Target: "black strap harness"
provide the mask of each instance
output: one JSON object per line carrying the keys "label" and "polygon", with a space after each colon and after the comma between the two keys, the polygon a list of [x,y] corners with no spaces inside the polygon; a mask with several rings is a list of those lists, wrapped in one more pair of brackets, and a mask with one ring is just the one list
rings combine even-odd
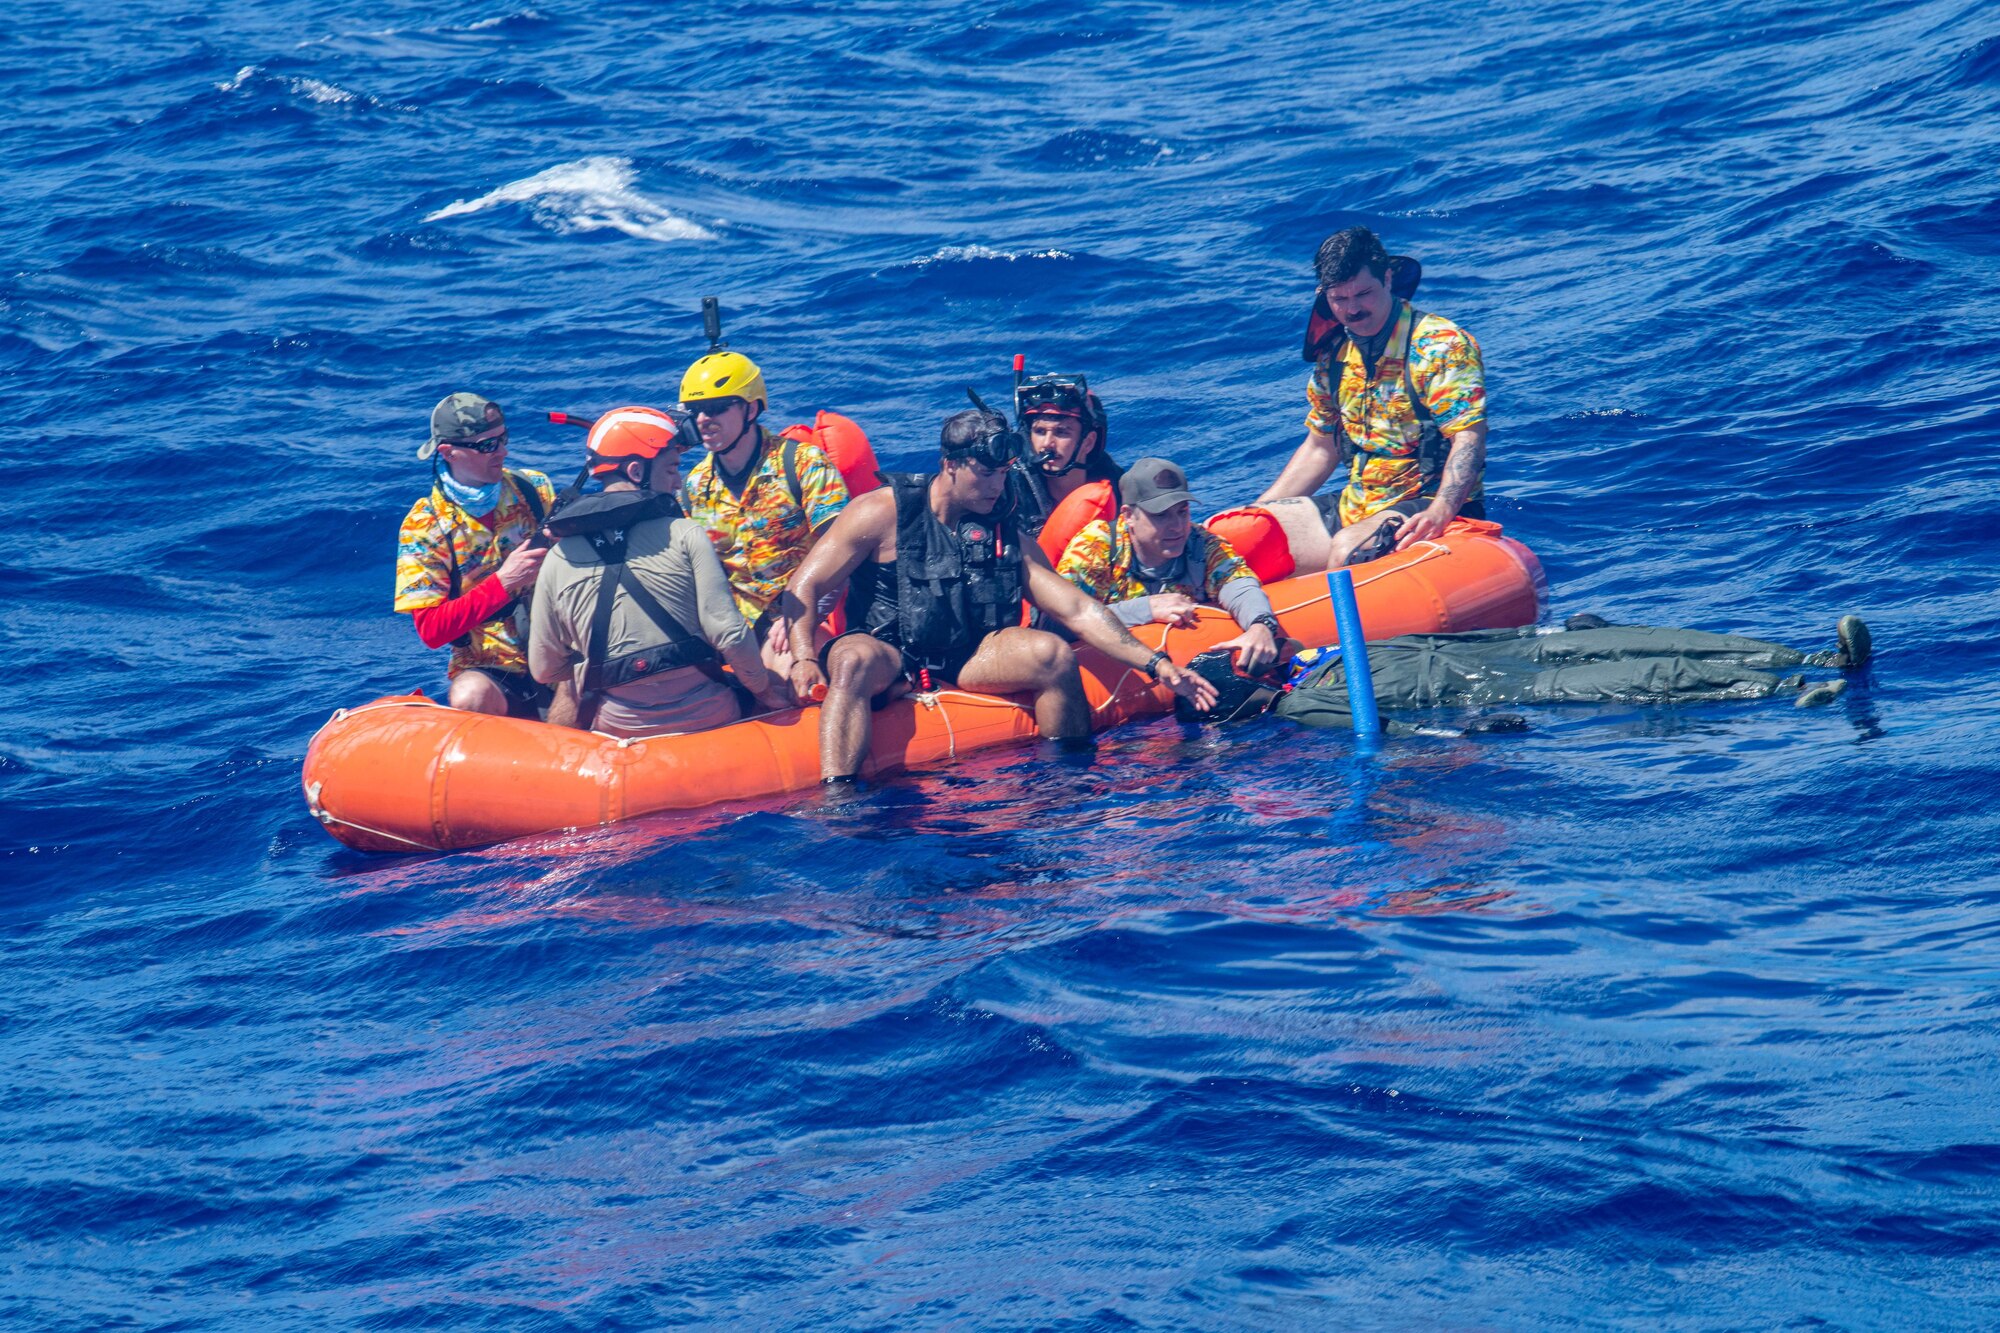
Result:
{"label": "black strap harness", "polygon": [[[1400,345],[1402,390],[1421,429],[1416,456],[1419,465],[1421,494],[1434,494],[1449,453],[1449,443],[1435,423],[1434,414],[1415,387],[1410,367],[1411,355],[1416,329],[1427,314],[1409,302],[1409,323]],[[1349,482],[1357,482],[1369,458],[1398,459],[1410,456],[1370,449],[1348,437],[1343,429],[1342,438],[1354,455],[1349,474]],[[1324,362],[1329,388],[1337,400],[1339,392],[1340,366],[1349,339],[1343,337],[1327,351]],[[1384,356],[1396,349],[1384,347]],[[1364,370],[1373,371],[1364,358]]]}
{"label": "black strap harness", "polygon": [[[531,510],[533,530],[538,532],[545,516],[545,507],[537,488],[520,473],[509,469],[503,471],[503,477],[512,483]],[[462,577],[454,543],[447,531],[445,544],[448,562],[448,600],[456,600],[462,592]],[[491,615],[479,622],[485,624],[511,616],[519,606],[521,599],[517,593]],[[473,632],[469,631],[452,642],[459,646],[470,646]]]}
{"label": "black strap harness", "polygon": [[1021,624],[1026,578],[1019,534],[1005,499],[993,514],[961,516],[954,528],[941,525],[931,508],[929,495],[933,474],[882,473],[895,495],[897,513],[896,562],[898,631],[904,651],[921,664],[935,664],[976,648],[989,633]]}
{"label": "black strap harness", "polygon": [[[646,519],[679,517],[681,509],[673,496],[645,492],[620,492],[581,500],[566,511],[559,536],[580,536],[587,540],[603,565],[585,646],[585,667],[580,686],[578,727],[590,729],[605,693],[642,678],[692,666],[719,683],[734,685],[721,668],[712,644],[682,624],[644,585],[627,564],[630,528]],[[667,642],[613,657],[607,656],[611,615],[622,590]]]}

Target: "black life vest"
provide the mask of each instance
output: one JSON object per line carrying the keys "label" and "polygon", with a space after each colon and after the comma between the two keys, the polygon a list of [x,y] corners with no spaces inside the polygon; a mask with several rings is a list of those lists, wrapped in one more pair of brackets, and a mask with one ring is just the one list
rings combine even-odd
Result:
{"label": "black life vest", "polygon": [[897,630],[903,650],[921,664],[936,664],[967,655],[990,633],[1021,625],[1026,579],[1021,537],[1006,497],[991,514],[961,516],[951,529],[939,522],[930,505],[930,486],[935,474],[883,473],[895,496],[897,516],[896,557]]}
{"label": "black life vest", "polygon": [[[557,537],[582,536],[604,564],[585,647],[585,665],[580,692],[578,726],[589,729],[605,692],[661,672],[694,666],[721,683],[728,684],[713,647],[704,638],[679,622],[626,566],[629,530],[642,521],[677,518],[683,513],[675,496],[644,491],[617,491],[582,497],[568,504],[548,526]],[[667,642],[607,658],[610,617],[621,588]]]}

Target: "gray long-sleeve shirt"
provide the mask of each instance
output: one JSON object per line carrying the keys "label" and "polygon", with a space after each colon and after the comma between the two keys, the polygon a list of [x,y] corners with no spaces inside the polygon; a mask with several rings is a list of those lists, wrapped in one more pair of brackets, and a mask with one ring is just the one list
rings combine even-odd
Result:
{"label": "gray long-sleeve shirt", "polygon": [[[687,629],[706,639],[734,669],[753,682],[763,677],[757,641],[737,608],[720,561],[701,525],[687,519],[656,518],[635,524],[628,532],[627,565],[633,576]],[[589,632],[604,568],[593,547],[583,536],[561,539],[546,558],[535,585],[528,659],[530,672],[545,685],[571,673],[580,689]],[[734,693],[696,668],[686,667],[647,676],[605,693],[593,725],[598,730],[617,735],[703,730],[739,719]],[[615,592],[605,651],[610,659],[670,642],[626,591]]]}
{"label": "gray long-sleeve shirt", "polygon": [[[1273,613],[1273,607],[1263,587],[1252,578],[1237,578],[1225,581],[1218,590],[1217,599],[1223,608],[1241,627],[1248,628],[1257,617]],[[1109,604],[1110,608],[1127,627],[1134,627],[1150,623],[1153,619],[1149,596],[1140,596]],[[1178,560],[1179,569],[1168,575],[1175,580],[1195,587],[1200,580],[1188,577],[1188,556],[1184,553]],[[1142,570],[1142,575],[1153,573]]]}

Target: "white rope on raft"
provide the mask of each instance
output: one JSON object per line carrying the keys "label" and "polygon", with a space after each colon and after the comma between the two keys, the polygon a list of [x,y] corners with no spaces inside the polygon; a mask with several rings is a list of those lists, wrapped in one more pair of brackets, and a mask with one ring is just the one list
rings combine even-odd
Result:
{"label": "white rope on raft", "polygon": [[[1426,549],[1426,554],[1404,562],[1391,569],[1380,571],[1366,578],[1355,580],[1355,588],[1360,588],[1426,561],[1451,553],[1452,548],[1427,540],[1418,544]],[[1274,614],[1280,615],[1299,610],[1331,599],[1330,591],[1284,608],[1274,608]]]}
{"label": "white rope on raft", "polygon": [[336,824],[424,851],[442,852],[443,848],[423,843],[333,815],[320,803],[320,794],[324,784],[315,782],[306,787],[309,812],[325,824]]}
{"label": "white rope on raft", "polygon": [[[948,760],[955,760],[957,756],[956,749],[955,732],[949,712],[943,705],[941,699],[942,691],[916,692],[910,696],[925,708],[937,714],[947,728]],[[983,697],[960,691],[968,698],[978,699]],[[1010,700],[998,700],[999,702],[1011,704]]]}

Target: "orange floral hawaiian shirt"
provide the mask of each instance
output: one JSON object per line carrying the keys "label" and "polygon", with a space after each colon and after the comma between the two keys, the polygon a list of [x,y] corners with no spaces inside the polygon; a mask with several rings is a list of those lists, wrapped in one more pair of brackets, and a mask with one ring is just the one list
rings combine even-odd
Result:
{"label": "orange floral hawaiian shirt", "polygon": [[[1149,590],[1138,576],[1138,562],[1126,521],[1121,517],[1114,520],[1096,520],[1085,525],[1070,542],[1057,565],[1057,572],[1098,602],[1110,604],[1149,594]],[[1242,577],[1255,581],[1255,575],[1225,540],[1197,526],[1190,535],[1189,566],[1201,561],[1204,585],[1198,589],[1186,583],[1173,584],[1158,591],[1178,591],[1200,603],[1215,604],[1225,583]]]}
{"label": "orange floral hawaiian shirt", "polygon": [[805,557],[813,535],[836,516],[850,499],[844,480],[820,446],[809,441],[797,443],[795,461],[799,492],[795,498],[782,461],[786,440],[764,428],[760,457],[740,496],[732,494],[716,470],[714,453],[705,454],[685,473],[680,497],[687,515],[706,527],[724,568],[744,620],[753,624],[776,599]]}
{"label": "orange floral hawaiian shirt", "polygon": [[[1344,526],[1424,492],[1419,450],[1423,428],[1404,385],[1406,359],[1408,385],[1422,398],[1434,425],[1447,437],[1486,421],[1486,395],[1481,351],[1471,335],[1438,315],[1423,314],[1411,330],[1412,308],[1406,301],[1399,306],[1396,325],[1371,378],[1358,348],[1349,340],[1342,340],[1338,395],[1332,391],[1332,354],[1322,356],[1307,383],[1307,428],[1323,434],[1344,435],[1353,456],[1348,482],[1340,497],[1340,520]],[[1482,488],[1476,484],[1466,499],[1478,499]]]}
{"label": "orange floral hawaiian shirt", "polygon": [[[508,469],[490,527],[449,500],[438,487],[414,504],[400,528],[394,611],[407,614],[439,605],[454,597],[451,572],[455,561],[458,574],[456,595],[462,595],[494,574],[505,559],[535,534],[535,512],[522,495],[516,479],[535,487],[545,515],[554,505],[555,491],[547,475],[527,469]],[[448,674],[454,677],[468,668],[481,667],[516,673],[526,671],[525,638],[510,615],[478,625],[463,640],[452,645]]]}

